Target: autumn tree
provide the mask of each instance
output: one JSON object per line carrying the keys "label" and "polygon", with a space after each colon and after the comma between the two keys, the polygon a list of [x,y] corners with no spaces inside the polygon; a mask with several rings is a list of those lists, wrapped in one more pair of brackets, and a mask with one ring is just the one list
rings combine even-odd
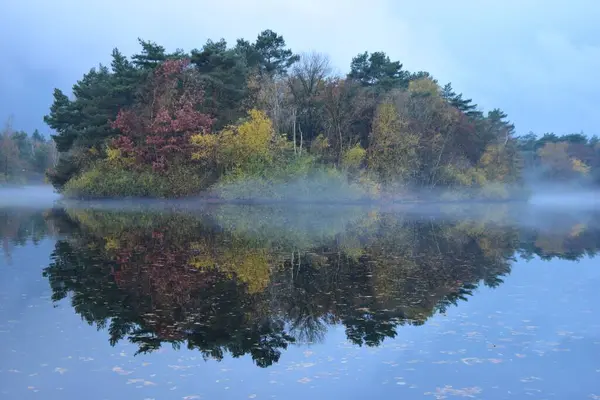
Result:
{"label": "autumn tree", "polygon": [[369,156],[369,167],[376,171],[382,181],[387,184],[407,182],[419,169],[418,149],[420,137],[409,131],[409,122],[401,116],[393,103],[387,102],[379,105],[373,124],[373,130],[370,137]]}
{"label": "autumn tree", "polygon": [[565,142],[561,142],[557,143],[546,143],[538,152],[542,166],[552,178],[560,180],[571,178],[577,175],[584,176],[589,173],[589,167],[579,159],[570,156],[568,152],[569,143]]}
{"label": "autumn tree", "polygon": [[128,109],[121,109],[112,125],[113,129],[117,129],[123,134],[111,142],[113,146],[121,151],[125,157],[134,156],[141,165],[151,165],[154,171],[165,171],[177,156],[189,156],[191,150],[190,138],[193,133],[209,131],[213,120],[207,115],[197,111],[204,99],[197,71],[188,68],[189,60],[184,59],[166,60],[156,68],[149,80],[139,103]]}
{"label": "autumn tree", "polygon": [[228,126],[216,134],[200,133],[191,137],[191,142],[194,147],[192,157],[208,167],[220,169],[226,171],[236,169],[249,169],[253,166],[258,167],[263,166],[272,159],[271,145],[274,135],[273,124],[264,111],[250,110],[247,119],[235,126]]}
{"label": "autumn tree", "polygon": [[18,148],[16,143],[13,139],[10,131],[4,131],[0,136],[0,182],[5,182],[10,180],[21,168],[21,164],[18,155]]}
{"label": "autumn tree", "polygon": [[56,157],[56,151],[53,143],[46,140],[37,130],[31,135],[23,131],[13,131],[10,119],[4,128],[0,133],[0,182],[24,182],[34,180],[38,181],[42,180],[47,169],[53,167]]}
{"label": "autumn tree", "polygon": [[334,152],[334,159],[339,162],[346,148],[358,143],[366,147],[367,141],[365,131],[360,130],[364,121],[370,117],[373,106],[373,99],[355,82],[351,80],[334,77],[327,79],[324,85],[321,102],[323,101],[325,130],[325,136]]}
{"label": "autumn tree", "polygon": [[325,89],[326,79],[331,72],[329,60],[327,56],[314,52],[302,54],[298,62],[293,65],[288,81],[289,86],[292,97],[291,102],[293,116],[292,127],[292,139],[295,147],[299,141],[301,149],[304,141],[310,143],[312,139],[322,132],[323,122],[323,93]]}

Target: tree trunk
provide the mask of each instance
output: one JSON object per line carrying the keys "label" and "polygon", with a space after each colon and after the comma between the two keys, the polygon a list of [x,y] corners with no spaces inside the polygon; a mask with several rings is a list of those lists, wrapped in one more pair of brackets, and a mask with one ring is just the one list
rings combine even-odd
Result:
{"label": "tree trunk", "polygon": [[293,140],[294,154],[297,154],[296,145],[296,109],[294,109],[293,114]]}
{"label": "tree trunk", "polygon": [[342,133],[341,127],[338,125],[339,144],[339,150],[338,161],[338,165],[341,165],[342,156],[343,152]]}

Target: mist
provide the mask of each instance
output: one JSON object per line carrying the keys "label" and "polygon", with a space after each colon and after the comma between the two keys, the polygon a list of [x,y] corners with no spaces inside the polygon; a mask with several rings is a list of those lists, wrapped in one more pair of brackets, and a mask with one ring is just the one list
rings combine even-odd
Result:
{"label": "mist", "polygon": [[[329,179],[325,176],[291,180],[284,183],[272,183],[258,180],[221,186],[213,191],[201,196],[178,199],[116,199],[74,200],[64,198],[47,185],[35,185],[0,188],[0,207],[52,208],[57,207],[122,211],[127,212],[177,213],[181,212],[207,215],[218,214],[221,220],[230,223],[241,217],[257,229],[280,229],[286,225],[310,231],[347,223],[368,212],[379,211],[401,214],[409,218],[429,218],[437,220],[472,220],[504,225],[520,226],[546,230],[567,228],[575,222],[596,224],[590,216],[600,209],[600,191],[575,185],[538,184],[531,188],[530,198],[522,201],[497,201],[449,200],[444,198],[442,191],[414,193],[407,197],[423,198],[424,202],[405,202],[395,201],[394,196],[382,201],[369,198],[364,192],[340,179]],[[218,196],[225,194],[239,194],[241,190],[246,195],[231,201]]]}
{"label": "mist", "polygon": [[58,195],[50,185],[26,185],[25,186],[15,187],[0,187],[0,207],[17,207],[40,208],[44,208],[51,207],[62,196]]}

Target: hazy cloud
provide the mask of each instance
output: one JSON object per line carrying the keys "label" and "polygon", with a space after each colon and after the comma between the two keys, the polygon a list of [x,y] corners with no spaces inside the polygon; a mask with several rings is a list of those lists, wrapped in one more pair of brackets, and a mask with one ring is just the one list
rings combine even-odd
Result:
{"label": "hazy cloud", "polygon": [[4,23],[0,26],[0,48],[4,60],[0,65],[0,117],[14,112],[16,125],[23,128],[44,127],[41,118],[51,102],[51,92],[55,86],[67,90],[86,70],[100,62],[108,62],[111,49],[116,46],[126,53],[137,52],[136,37],[157,41],[169,49],[201,47],[206,40],[224,38],[231,42],[241,36],[251,41],[263,29],[272,29],[282,35],[295,52],[314,50],[328,53],[339,71],[346,72],[352,57],[360,52],[382,50],[402,62],[410,70],[428,70],[443,83],[452,81],[454,87],[486,108],[499,107],[507,112],[520,133],[552,131],[562,133],[583,130],[593,135],[600,120],[595,111],[600,84],[600,27],[596,22],[600,16],[600,3],[592,0],[512,0],[404,1],[396,0],[346,1],[306,0],[207,1],[197,0],[107,0],[101,1],[53,0],[5,0],[3,4]]}

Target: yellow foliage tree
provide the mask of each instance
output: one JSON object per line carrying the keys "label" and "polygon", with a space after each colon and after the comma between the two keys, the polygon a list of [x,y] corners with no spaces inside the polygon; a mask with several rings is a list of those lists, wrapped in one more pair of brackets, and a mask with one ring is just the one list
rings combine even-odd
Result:
{"label": "yellow foliage tree", "polygon": [[574,158],[571,160],[572,168],[574,171],[583,175],[588,175],[590,171],[590,167],[585,163],[577,158]]}
{"label": "yellow foliage tree", "polygon": [[408,89],[411,94],[422,94],[435,95],[439,95],[440,91],[439,85],[436,82],[429,78],[423,78],[421,79],[413,80],[409,83],[409,87]]}
{"label": "yellow foliage tree", "polygon": [[503,182],[507,181],[511,171],[511,163],[514,161],[508,157],[504,146],[497,144],[491,144],[486,147],[485,151],[481,157],[479,163],[480,167],[484,172],[487,180],[492,181]]}
{"label": "yellow foliage tree", "polygon": [[554,177],[566,178],[573,176],[573,174],[582,175],[587,175],[590,171],[590,167],[584,162],[577,158],[569,156],[569,144],[566,142],[560,142],[556,143],[546,143],[542,148],[538,150],[538,154],[544,166],[551,172]]}
{"label": "yellow foliage tree", "polygon": [[349,170],[354,171],[360,168],[366,156],[366,150],[359,145],[361,144],[356,144],[356,145],[344,151],[342,158],[342,166]]}
{"label": "yellow foliage tree", "polygon": [[419,143],[419,136],[413,133],[408,131],[407,126],[400,118],[394,104],[388,103],[383,103],[378,107],[373,124],[373,130],[371,134],[368,161],[368,166],[376,172],[384,183],[391,183],[392,180],[405,178],[416,170],[418,166],[418,159],[417,150]]}
{"label": "yellow foliage tree", "polygon": [[109,166],[120,167],[127,167],[133,165],[135,161],[132,157],[124,157],[120,149],[114,148],[109,146],[106,150],[106,161]]}
{"label": "yellow foliage tree", "polygon": [[325,159],[330,148],[329,140],[323,134],[319,134],[312,142],[310,146],[310,153],[320,159]]}
{"label": "yellow foliage tree", "polygon": [[197,149],[192,155],[193,159],[215,164],[228,168],[244,168],[253,163],[266,163],[272,160],[271,142],[274,136],[273,124],[264,111],[253,109],[249,111],[247,120],[236,126],[229,126],[216,134],[200,134],[192,136],[191,140]]}
{"label": "yellow foliage tree", "polygon": [[543,147],[538,150],[538,155],[541,159],[542,165],[549,169],[554,176],[561,176],[568,175],[572,168],[572,162],[568,154],[568,143],[564,142],[555,143],[549,142],[544,145]]}

